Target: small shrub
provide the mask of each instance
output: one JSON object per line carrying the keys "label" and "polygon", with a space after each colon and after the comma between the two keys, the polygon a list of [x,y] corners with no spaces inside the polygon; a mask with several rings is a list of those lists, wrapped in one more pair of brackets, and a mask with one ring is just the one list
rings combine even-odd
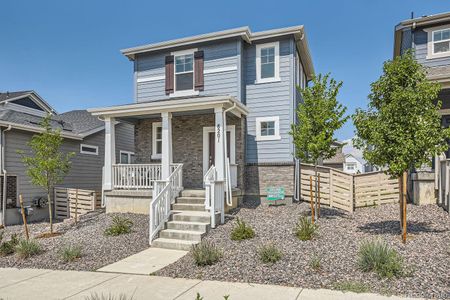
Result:
{"label": "small shrub", "polygon": [[317,255],[314,254],[311,258],[309,264],[311,268],[315,270],[319,270],[321,266],[321,257]]}
{"label": "small shrub", "polygon": [[207,241],[203,241],[198,244],[192,246],[192,250],[191,251],[196,264],[200,266],[212,265],[219,261],[219,260],[222,256],[222,253],[215,244]]}
{"label": "small shrub", "polygon": [[235,226],[233,228],[231,232],[231,239],[234,240],[239,240],[250,239],[254,237],[255,233],[253,229],[243,221],[238,218],[237,217],[237,222]]}
{"label": "small shrub", "polygon": [[85,297],[85,300],[132,300],[133,298],[134,297],[129,297],[124,294],[120,294],[117,296],[111,294],[107,295],[101,294],[102,295],[98,295],[97,293],[93,293],[89,296]]}
{"label": "small shrub", "polygon": [[282,254],[280,250],[278,250],[274,244],[268,244],[263,246],[258,250],[258,254],[260,258],[263,263],[275,263],[281,259],[282,258]]}
{"label": "small shrub", "polygon": [[41,248],[37,241],[33,240],[27,240],[23,239],[18,242],[18,243],[15,248],[15,251],[19,257],[23,259],[31,257],[31,256],[39,254],[41,252]]}
{"label": "small shrub", "polygon": [[203,296],[202,298],[201,296],[197,291],[196,299],[194,300],[203,300]]}
{"label": "small shrub", "polygon": [[403,276],[403,261],[401,257],[396,250],[391,248],[386,242],[377,240],[379,241],[367,241],[363,243],[360,247],[359,252],[359,256],[358,265],[361,270],[365,272],[373,271],[377,273],[380,277],[385,277],[389,278]]}
{"label": "small shrub", "polygon": [[117,215],[112,217],[112,223],[105,231],[105,235],[112,236],[117,236],[123,234],[130,233],[133,223],[130,219]]}
{"label": "small shrub", "polygon": [[69,245],[62,248],[59,253],[62,260],[67,263],[67,262],[71,262],[81,257],[82,254],[81,253],[82,250],[80,246],[75,246]]}
{"label": "small shrub", "polygon": [[15,248],[19,242],[19,240],[17,236],[17,234],[12,234],[10,240],[8,241],[4,241],[3,243],[3,233],[2,231],[0,238],[0,256],[6,256],[14,253],[15,249]]}
{"label": "small shrub", "polygon": [[338,290],[346,292],[346,291],[350,292],[359,293],[365,293],[370,292],[370,289],[366,284],[353,281],[346,281],[342,282],[334,283],[333,287]]}
{"label": "small shrub", "polygon": [[300,240],[305,241],[310,240],[317,234],[317,230],[318,226],[312,223],[309,217],[302,216],[297,224],[295,230],[295,234]]}

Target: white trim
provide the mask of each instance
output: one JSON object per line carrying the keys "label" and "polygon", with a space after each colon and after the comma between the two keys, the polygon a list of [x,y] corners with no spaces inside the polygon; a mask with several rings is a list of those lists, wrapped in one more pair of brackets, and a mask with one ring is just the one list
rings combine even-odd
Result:
{"label": "white trim", "polygon": [[[151,159],[160,160],[162,156],[162,153],[156,153],[156,148],[157,150],[156,143],[157,142],[156,135],[157,127],[161,127],[162,129],[162,122],[153,122],[152,125],[152,152]],[[162,144],[162,136],[160,140]],[[162,146],[161,149],[162,151]]]}
{"label": "white trim", "polygon": [[197,96],[199,95],[199,91],[197,90],[185,90],[181,91],[176,91],[170,94],[169,97],[176,97],[193,96]]}
{"label": "white trim", "polygon": [[[256,79],[255,83],[257,84],[262,83],[275,82],[279,82],[280,80],[280,62],[279,47],[279,43],[277,40],[277,42],[261,44],[256,45]],[[274,47],[274,77],[268,78],[261,78],[261,49],[264,48],[268,48],[270,47]]]}
{"label": "white trim", "polygon": [[204,70],[204,74],[221,73],[226,72],[235,71],[237,70],[237,66],[235,65],[233,66],[223,67],[207,69]]}
{"label": "white trim", "polygon": [[126,154],[128,157],[128,163],[126,164],[131,164],[131,155],[135,156],[135,153],[131,151],[120,150],[119,153],[119,163],[122,164],[123,164],[122,159],[122,154]]}
{"label": "white trim", "polygon": [[[213,126],[209,127],[203,127],[203,175],[205,175],[209,168],[208,164],[209,150],[209,133],[211,132],[215,132],[215,128],[216,127]],[[235,135],[236,137],[235,130],[235,125],[227,125],[227,133],[229,130],[230,134],[230,140],[228,141],[230,144],[230,164],[234,165],[236,160],[236,154]]]}
{"label": "white trim", "polygon": [[[443,30],[450,29],[450,25],[441,25],[443,26],[439,26],[431,28],[424,29],[425,32],[427,32],[427,52],[426,59],[433,59],[438,58],[449,57],[450,55],[450,51],[438,53],[434,53],[434,32]],[[443,40],[446,41],[448,40]],[[449,42],[450,44],[450,39]]]}
{"label": "white trim", "polygon": [[[184,50],[171,52],[171,55],[175,56],[174,57],[173,68],[174,76],[174,80],[173,84],[174,92],[170,94],[169,93],[169,97],[173,97],[192,96],[199,95],[199,91],[195,91],[195,62],[194,53],[199,49],[195,48],[192,48],[194,49],[190,49]],[[188,90],[184,90],[178,91],[176,89],[176,79],[177,75],[176,68],[176,57],[179,56],[184,56],[186,55],[192,55],[192,70],[193,71],[177,73],[179,74],[183,74],[192,73],[192,89]]]}
{"label": "white trim", "polygon": [[[280,127],[279,118],[278,116],[275,116],[271,117],[257,117],[255,121],[256,123],[256,141],[264,141],[279,140],[281,139],[280,134]],[[275,130],[275,135],[273,136],[261,136],[261,122],[271,122],[273,121],[274,122]]]}
{"label": "white trim", "polygon": [[171,55],[176,56],[191,54],[192,54],[197,51],[198,51],[198,48],[193,48],[184,50],[176,51],[171,52]]}
{"label": "white trim", "polygon": [[[98,153],[99,147],[94,145],[84,144],[80,144],[80,152],[81,154],[98,155]],[[95,149],[95,152],[83,151],[83,147],[86,148],[90,148]]]}
{"label": "white trim", "polygon": [[150,76],[142,77],[137,79],[137,83],[148,82],[164,80],[165,78],[165,76],[163,75],[161,76]]}

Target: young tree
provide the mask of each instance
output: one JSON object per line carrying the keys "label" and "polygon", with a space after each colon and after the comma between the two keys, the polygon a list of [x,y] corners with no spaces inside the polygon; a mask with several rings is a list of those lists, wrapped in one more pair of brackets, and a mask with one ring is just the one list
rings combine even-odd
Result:
{"label": "young tree", "polygon": [[302,95],[304,103],[300,103],[297,109],[297,123],[291,125],[291,133],[296,151],[296,156],[302,161],[314,164],[315,168],[315,216],[317,219],[317,166],[320,159],[327,159],[333,157],[336,153],[337,149],[331,145],[338,140],[334,138],[334,134],[337,129],[341,128],[348,118],[344,116],[346,111],[346,107],[339,103],[337,99],[338,92],[342,85],[342,82],[337,82],[331,78],[329,74],[323,75],[320,74],[313,78],[313,85],[309,86],[304,89],[297,88]]}
{"label": "young tree", "polygon": [[[426,70],[415,60],[412,52],[408,51],[403,55],[384,63],[383,74],[376,82],[372,83],[368,109],[364,111],[359,108],[353,118],[357,133],[355,141],[355,146],[363,150],[364,158],[372,164],[387,168],[386,173],[399,178],[402,176],[405,183],[407,171],[431,163],[431,158],[447,149],[446,138],[450,138],[450,129],[443,129],[441,125],[441,119],[438,113],[441,103],[437,100],[440,87],[438,83],[429,82],[426,77]],[[406,241],[406,193],[402,192],[403,198],[400,202],[401,208],[401,224],[404,242]],[[405,192],[406,188],[400,179],[400,190]]]}
{"label": "young tree", "polygon": [[50,233],[53,234],[53,214],[51,196],[51,191],[56,184],[61,183],[64,177],[68,172],[70,168],[70,159],[74,154],[73,152],[65,154],[60,151],[63,140],[58,130],[53,130],[50,124],[51,116],[49,115],[42,120],[41,125],[43,132],[39,134],[34,135],[28,144],[31,149],[30,156],[26,156],[22,151],[22,160],[27,169],[26,173],[31,179],[32,183],[45,189],[47,193],[50,223]]}

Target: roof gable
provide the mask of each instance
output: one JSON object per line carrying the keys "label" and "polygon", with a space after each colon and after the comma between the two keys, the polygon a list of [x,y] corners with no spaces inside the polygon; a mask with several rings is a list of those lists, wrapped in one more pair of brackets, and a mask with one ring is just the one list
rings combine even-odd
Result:
{"label": "roof gable", "polygon": [[10,103],[14,105],[18,105],[26,109],[32,109],[40,111],[44,113],[53,115],[57,114],[55,110],[43,99],[34,91],[20,91],[18,92],[12,92],[0,93],[0,104],[6,105]]}

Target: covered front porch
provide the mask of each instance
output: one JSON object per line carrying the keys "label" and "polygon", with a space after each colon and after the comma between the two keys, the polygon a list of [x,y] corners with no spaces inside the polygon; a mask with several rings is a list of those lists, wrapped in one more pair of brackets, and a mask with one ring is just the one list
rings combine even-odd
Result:
{"label": "covered front porch", "polygon": [[[172,187],[175,194],[184,188],[195,189],[208,188],[207,184],[214,168],[214,181],[223,182],[225,192],[234,188],[242,188],[243,181],[245,125],[246,107],[232,97],[226,96],[214,96],[166,100],[95,109],[90,110],[92,114],[101,117],[105,122],[105,159],[103,175],[103,189],[107,195],[123,196],[127,194],[132,199],[145,197],[146,201],[140,204],[140,212],[147,210],[150,199],[160,193],[161,183],[177,177],[176,187]],[[134,123],[135,127],[135,161],[129,164],[121,164],[116,161],[116,145],[114,137],[114,125],[117,121]],[[180,175],[174,175],[175,170]]]}

